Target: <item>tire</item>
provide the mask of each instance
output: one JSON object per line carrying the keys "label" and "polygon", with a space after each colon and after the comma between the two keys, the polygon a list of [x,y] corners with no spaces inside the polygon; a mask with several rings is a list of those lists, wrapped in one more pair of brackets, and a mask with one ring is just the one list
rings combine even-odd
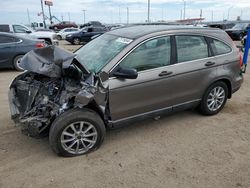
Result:
{"label": "tire", "polygon": [[45,44],[45,46],[49,46],[53,44],[49,41],[47,40],[44,40]]}
{"label": "tire", "polygon": [[73,44],[76,45],[80,45],[80,39],[78,38],[74,38],[73,40]]}
{"label": "tire", "polygon": [[[200,106],[200,112],[204,115],[214,115],[220,112],[223,108],[227,100],[228,96],[228,88],[225,82],[220,81],[218,82],[217,82],[208,87],[208,88],[204,94]],[[220,94],[221,92],[221,96]],[[216,95],[213,95],[214,94]]]}
{"label": "tire", "polygon": [[[99,148],[103,141],[105,136],[106,130],[103,121],[97,113],[89,109],[72,109],[58,116],[51,126],[49,134],[49,140],[52,150],[60,156],[71,157],[82,155],[90,152]],[[75,130],[71,128],[73,126]]]}
{"label": "tire", "polygon": [[244,35],[242,33],[238,35],[240,36],[237,38],[241,41],[243,39]]}
{"label": "tire", "polygon": [[21,58],[25,55],[19,55],[15,57],[13,61],[14,68],[18,71],[23,71],[23,67],[22,69],[19,64],[21,60]]}
{"label": "tire", "polygon": [[62,40],[62,36],[60,35],[58,35],[57,38],[58,40]]}

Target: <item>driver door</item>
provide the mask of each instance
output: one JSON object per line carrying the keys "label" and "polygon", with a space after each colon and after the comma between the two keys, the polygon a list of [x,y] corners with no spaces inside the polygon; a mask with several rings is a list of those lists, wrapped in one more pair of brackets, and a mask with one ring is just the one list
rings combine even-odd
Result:
{"label": "driver door", "polygon": [[133,116],[141,115],[162,109],[172,111],[172,103],[171,99],[173,94],[171,90],[171,83],[173,78],[171,76],[172,73],[170,63],[171,65],[171,41],[169,36],[157,38],[144,42],[124,58],[114,70],[115,71],[121,68],[133,68],[138,71],[138,75],[137,79],[122,79],[114,77],[110,77],[109,84],[110,91],[109,96],[109,102],[112,121],[119,120]]}

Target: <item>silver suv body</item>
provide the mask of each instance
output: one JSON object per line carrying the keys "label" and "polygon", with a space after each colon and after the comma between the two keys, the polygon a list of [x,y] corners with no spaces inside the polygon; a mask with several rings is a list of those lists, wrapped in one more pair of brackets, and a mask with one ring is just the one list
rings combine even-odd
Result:
{"label": "silver suv body", "polygon": [[228,98],[241,87],[243,80],[241,72],[241,55],[231,39],[223,30],[215,29],[175,26],[136,26],[119,29],[103,34],[81,48],[73,54],[53,46],[31,52],[24,57],[20,65],[28,71],[16,78],[10,86],[9,96],[12,119],[26,128],[30,135],[36,135],[49,130],[50,144],[53,150],[60,155],[67,156],[81,155],[98,148],[104,140],[106,127],[115,127],[132,121],[159,116],[181,110],[198,107],[202,114],[213,115],[219,112],[224,106]]}

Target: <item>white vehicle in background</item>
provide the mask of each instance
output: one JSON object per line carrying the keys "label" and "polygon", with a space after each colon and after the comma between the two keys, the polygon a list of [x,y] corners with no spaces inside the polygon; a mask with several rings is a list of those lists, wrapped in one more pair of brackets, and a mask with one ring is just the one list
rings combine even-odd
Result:
{"label": "white vehicle in background", "polygon": [[79,29],[77,28],[67,28],[63,29],[57,33],[57,39],[60,40],[64,40],[66,37],[66,35],[74,33],[79,31]]}
{"label": "white vehicle in background", "polygon": [[27,35],[33,38],[44,40],[47,45],[58,45],[58,42],[56,33],[52,32],[44,31],[34,31],[28,27],[24,25],[20,24],[0,24],[0,32],[9,32],[18,34],[23,35]]}

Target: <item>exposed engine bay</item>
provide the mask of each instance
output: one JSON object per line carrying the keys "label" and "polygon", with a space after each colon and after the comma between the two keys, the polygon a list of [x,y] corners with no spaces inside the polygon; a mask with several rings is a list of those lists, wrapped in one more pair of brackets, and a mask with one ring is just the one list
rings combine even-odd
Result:
{"label": "exposed engine bay", "polygon": [[69,109],[76,108],[81,108],[85,106],[89,106],[96,109],[104,120],[107,121],[109,117],[107,105],[108,101],[108,88],[107,83],[108,75],[105,73],[101,73],[97,75],[89,72],[81,66],[79,62],[75,59],[75,55],[52,45],[43,49],[38,49],[26,54],[22,60],[21,65],[27,71],[15,78],[10,87],[9,95],[9,99],[12,118],[17,125],[21,125],[24,132],[31,136],[38,136],[49,128],[51,124],[56,118],[58,116]]}

